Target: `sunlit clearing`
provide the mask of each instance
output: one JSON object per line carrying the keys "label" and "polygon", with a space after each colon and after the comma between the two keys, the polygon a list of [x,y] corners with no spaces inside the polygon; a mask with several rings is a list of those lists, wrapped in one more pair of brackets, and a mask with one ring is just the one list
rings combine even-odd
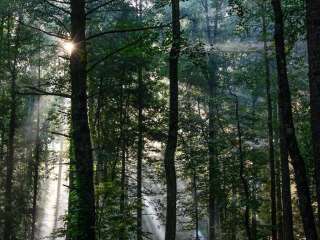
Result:
{"label": "sunlit clearing", "polygon": [[71,55],[71,54],[75,48],[75,47],[74,43],[73,43],[69,41],[68,42],[64,42],[63,45],[64,50],[70,55]]}

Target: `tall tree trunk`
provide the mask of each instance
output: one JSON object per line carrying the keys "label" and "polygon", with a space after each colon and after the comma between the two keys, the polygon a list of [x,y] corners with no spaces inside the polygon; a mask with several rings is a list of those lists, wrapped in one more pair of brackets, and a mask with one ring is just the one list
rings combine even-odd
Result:
{"label": "tall tree trunk", "polygon": [[263,12],[262,21],[263,29],[264,51],[264,61],[265,65],[266,83],[267,100],[268,122],[268,135],[269,155],[270,175],[271,189],[270,193],[271,201],[271,214],[272,236],[272,240],[277,240],[277,217],[276,194],[276,190],[275,167],[274,147],[273,140],[274,140],[273,133],[273,115],[272,102],[271,91],[270,70],[270,66],[268,52],[267,41],[267,37],[266,20]]}
{"label": "tall tree trunk", "polygon": [[78,232],[75,238],[77,240],[95,240],[95,204],[93,176],[93,161],[91,141],[88,120],[87,97],[87,74],[86,70],[87,62],[86,36],[85,33],[86,29],[85,0],[71,0],[71,35],[72,41],[75,47],[70,57],[71,89],[72,89],[71,106],[72,141],[74,149],[74,154],[76,186],[76,190],[78,197],[78,212],[77,227]]}
{"label": "tall tree trunk", "polygon": [[[217,180],[218,170],[216,154],[215,141],[216,137],[215,120],[215,103],[214,99],[216,96],[217,74],[217,65],[215,57],[210,55],[208,61],[208,75],[207,77],[209,93],[209,138],[208,143],[209,165],[209,201],[208,205],[209,223],[209,239],[213,240],[217,238],[217,225],[218,211],[217,207],[219,206],[218,201],[217,194],[219,191],[219,184]],[[214,28],[213,33],[210,27],[209,9],[209,5],[208,0],[203,1],[206,17],[206,32],[209,44],[212,46],[216,41],[217,32],[218,28],[218,7],[219,3],[218,0],[215,0],[215,6],[216,12],[214,18]]]}
{"label": "tall tree trunk", "polygon": [[[143,70],[142,65],[143,64],[139,63],[138,70],[138,130],[137,163],[137,240],[142,240],[142,211],[143,207],[142,194],[142,166],[144,146],[143,135],[143,110],[144,106],[143,95],[144,88],[143,85]],[[138,8],[139,12],[139,19],[142,24],[142,15],[143,5],[142,7],[143,1],[139,0],[139,4]]]}
{"label": "tall tree trunk", "polygon": [[320,0],[306,0],[307,27],[308,35],[307,33],[308,45],[309,71],[310,102],[311,112],[312,141],[314,162],[315,174],[316,191],[318,210],[318,221],[320,224]]}
{"label": "tall tree trunk", "polygon": [[[121,128],[120,132],[121,152],[121,185],[120,206],[120,213],[122,217],[122,221],[125,222],[126,220],[126,198],[127,192],[126,194],[127,189],[126,182],[126,160],[127,156],[126,155],[127,145],[125,133],[126,129],[127,111],[127,105],[125,101],[124,100],[124,86],[122,83],[121,90],[120,108],[121,106],[120,114],[120,118]],[[126,239],[126,227],[123,223],[120,232],[119,239],[122,240]]]}
{"label": "tall tree trunk", "polygon": [[[35,154],[35,158],[33,162],[33,189],[32,210],[32,217],[31,236],[31,240],[35,240],[36,227],[37,209],[38,187],[39,174],[40,154],[41,143],[40,136],[40,96],[38,96],[37,95],[35,104],[36,108],[36,114],[37,118],[36,121],[36,125]],[[39,37],[39,52],[38,73],[38,88],[40,87],[41,71],[41,40]]]}
{"label": "tall tree trunk", "polygon": [[[9,123],[8,142],[7,150],[6,167],[5,191],[4,208],[4,221],[3,240],[13,240],[15,235],[14,225],[13,204],[12,187],[13,183],[14,165],[15,158],[14,154],[15,150],[15,136],[17,120],[16,89],[17,71],[16,67],[17,61],[17,50],[19,47],[20,24],[19,23],[16,29],[16,34],[14,42],[15,49],[13,51],[13,61],[9,63],[9,68],[11,76],[11,86],[10,93],[11,97],[10,102],[10,112]],[[10,49],[9,46],[11,38],[10,37],[11,32],[10,29],[10,18],[8,18],[8,43],[8,49]]]}
{"label": "tall tree trunk", "polygon": [[12,236],[14,231],[14,223],[12,210],[12,204],[13,200],[12,195],[12,186],[14,167],[14,148],[15,150],[14,142],[16,127],[16,107],[17,109],[16,102],[16,74],[15,72],[11,79],[11,95],[10,112],[9,129],[8,142],[8,146],[6,162],[6,169],[5,192],[5,206],[4,213],[5,217],[4,228],[4,240],[12,240]]}
{"label": "tall tree trunk", "polygon": [[138,135],[137,168],[137,240],[142,240],[142,210],[143,206],[142,197],[142,164],[144,143],[143,142],[143,80],[142,67],[139,67],[138,74]]}
{"label": "tall tree trunk", "polygon": [[169,126],[167,144],[165,151],[164,160],[165,170],[167,189],[167,198],[166,221],[166,225],[165,240],[175,240],[176,234],[176,211],[177,189],[176,175],[175,164],[175,154],[177,145],[178,125],[178,66],[180,51],[180,4],[179,0],[171,0],[172,8],[172,31],[173,41],[172,46],[170,51],[169,62],[170,95],[169,106]]}
{"label": "tall tree trunk", "polygon": [[280,125],[280,150],[281,168],[282,190],[282,194],[283,216],[283,239],[293,240],[294,239],[293,234],[293,221],[291,193],[290,173],[289,166],[288,155],[288,151],[287,146],[285,142],[286,141],[284,131]]}
{"label": "tall tree trunk", "polygon": [[242,140],[242,134],[240,122],[239,109],[239,103],[238,98],[235,94],[235,111],[237,123],[237,132],[238,142],[239,150],[238,148],[239,153],[240,167],[240,177],[243,188],[245,195],[245,210],[244,223],[247,236],[247,240],[254,240],[252,237],[252,233],[250,225],[250,211],[249,206],[250,196],[248,183],[245,177],[244,172],[244,158]]}
{"label": "tall tree trunk", "polygon": [[275,16],[275,38],[276,52],[278,76],[279,105],[280,117],[280,128],[285,140],[284,143],[288,149],[290,156],[292,160],[292,164],[294,169],[299,201],[299,207],[302,219],[305,235],[308,240],[317,240],[317,235],[311,202],[308,182],[305,165],[298,146],[292,115],[291,96],[288,79],[287,72],[286,57],[284,39],[284,30],[283,15],[280,0],[272,0],[272,4]]}

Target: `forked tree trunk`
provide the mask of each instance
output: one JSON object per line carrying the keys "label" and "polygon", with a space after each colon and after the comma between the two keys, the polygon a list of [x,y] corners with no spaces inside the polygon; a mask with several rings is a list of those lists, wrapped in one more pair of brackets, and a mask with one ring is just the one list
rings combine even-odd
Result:
{"label": "forked tree trunk", "polygon": [[294,169],[299,201],[299,207],[302,219],[305,235],[307,240],[317,240],[317,235],[311,201],[308,180],[304,161],[301,155],[298,145],[293,121],[291,101],[291,96],[288,79],[284,38],[284,30],[283,15],[280,0],[272,0],[272,4],[275,16],[275,38],[276,52],[278,76],[279,105],[281,134],[284,138],[284,143],[283,143],[288,150],[292,160],[292,164]]}

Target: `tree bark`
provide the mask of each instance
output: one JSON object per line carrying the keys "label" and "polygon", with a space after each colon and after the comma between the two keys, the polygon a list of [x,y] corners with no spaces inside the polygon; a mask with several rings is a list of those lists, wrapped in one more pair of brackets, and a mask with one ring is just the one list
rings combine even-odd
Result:
{"label": "tree bark", "polygon": [[78,214],[77,225],[78,231],[77,236],[73,239],[80,240],[95,240],[95,204],[93,176],[93,161],[91,141],[88,120],[87,97],[87,75],[86,71],[87,61],[86,36],[85,33],[86,29],[85,0],[71,0],[71,38],[75,47],[70,57],[71,89],[72,89],[71,106],[72,139],[74,150],[74,154],[76,186],[78,198]]}
{"label": "tree bark", "polygon": [[309,68],[309,76],[310,98],[311,117],[312,139],[313,153],[315,173],[314,172],[316,187],[316,191],[318,210],[318,221],[320,224],[320,43],[320,0],[306,0],[307,27],[308,52]]}
{"label": "tree bark", "polygon": [[176,234],[176,211],[177,189],[176,175],[175,164],[175,154],[177,145],[178,125],[178,93],[179,95],[178,86],[178,66],[180,50],[180,0],[171,0],[172,8],[172,31],[173,41],[172,46],[170,51],[169,62],[170,95],[169,106],[169,126],[167,143],[165,151],[164,160],[165,170],[167,189],[167,198],[166,221],[166,225],[165,240],[175,240]]}
{"label": "tree bark", "polygon": [[288,79],[287,72],[286,57],[284,39],[284,30],[283,15],[280,0],[272,0],[272,4],[275,16],[275,38],[276,52],[278,76],[279,105],[280,117],[280,123],[281,133],[285,139],[284,143],[288,149],[290,156],[292,160],[292,164],[294,169],[299,201],[299,207],[302,219],[306,239],[311,240],[317,240],[317,234],[314,219],[313,211],[311,203],[310,193],[306,171],[305,164],[299,149],[293,121],[291,101],[291,96]]}

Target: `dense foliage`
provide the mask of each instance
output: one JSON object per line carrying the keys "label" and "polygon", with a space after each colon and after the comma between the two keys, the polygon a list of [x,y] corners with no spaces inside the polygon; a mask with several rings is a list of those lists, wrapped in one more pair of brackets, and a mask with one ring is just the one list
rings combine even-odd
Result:
{"label": "dense foliage", "polygon": [[[57,165],[67,165],[67,184],[62,184],[61,167],[58,176],[57,202],[54,208],[55,228],[46,231],[54,237],[63,237],[69,240],[146,239],[250,239],[308,239],[317,240],[320,216],[320,89],[320,40],[319,1],[280,0],[183,0],[0,0],[0,239],[9,240],[40,239],[46,215],[45,193],[52,194],[48,182],[53,176]],[[68,197],[68,204],[59,217],[60,199]]]}

